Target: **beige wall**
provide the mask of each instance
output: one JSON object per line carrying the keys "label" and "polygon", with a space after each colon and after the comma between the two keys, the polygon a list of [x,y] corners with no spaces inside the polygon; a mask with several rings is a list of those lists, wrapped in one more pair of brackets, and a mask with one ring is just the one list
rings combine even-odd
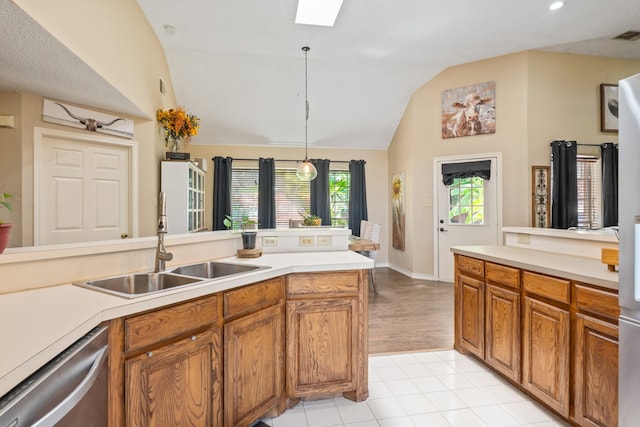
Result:
{"label": "beige wall", "polygon": [[[389,148],[389,174],[405,169],[407,218],[405,252],[389,248],[389,261],[391,265],[416,274],[432,275],[434,271],[433,236],[436,220],[428,201],[435,201],[433,177],[433,160],[440,157],[498,152],[502,154],[502,217],[504,226],[528,226],[531,220],[530,171],[532,165],[548,165],[550,153],[549,142],[555,139],[572,139],[588,143],[617,141],[617,135],[599,132],[599,83],[616,83],[618,79],[640,72],[640,61],[625,60],[534,51],[528,51],[451,67],[445,70],[414,93]],[[440,111],[440,99],[442,90],[486,82],[496,81],[496,110],[497,122],[495,134],[447,139],[441,138]]]}
{"label": "beige wall", "polygon": [[[387,254],[386,249],[389,245],[388,240],[389,215],[387,202],[389,191],[387,161],[387,152],[382,150],[325,149],[309,147],[309,158],[325,158],[335,161],[366,160],[365,173],[366,177],[368,213],[369,220],[381,223],[381,249],[375,261],[381,264],[387,263]],[[190,152],[192,158],[203,158],[207,160],[206,195],[207,227],[211,230],[212,218],[213,156],[255,159],[262,157],[270,157],[283,160],[301,160],[304,156],[304,147],[297,148],[258,146],[224,146],[200,145],[191,143],[186,151]],[[349,165],[343,164],[337,164],[333,166],[347,169]],[[235,164],[240,164],[236,160]]]}
{"label": "beige wall", "polygon": [[[165,147],[155,119],[157,109],[174,107],[176,103],[164,50],[137,3],[129,0],[117,0],[106,2],[86,2],[79,0],[61,0],[54,2],[44,2],[29,0],[18,0],[14,2],[51,34],[92,68],[100,76],[131,101],[144,113],[144,117],[127,117],[134,120],[134,139],[138,144],[139,161],[138,166],[139,192],[138,196],[139,218],[139,236],[147,236],[156,234],[157,198],[159,187],[159,170],[158,163],[164,156]],[[70,131],[87,132],[42,122],[42,98],[37,94],[0,94],[0,115],[15,111],[19,128],[12,130],[0,130],[2,142],[9,138],[16,144],[15,138],[21,139],[22,159],[17,159],[21,151],[12,152],[12,156],[22,163],[22,177],[16,182],[16,170],[12,175],[11,187],[23,197],[18,212],[22,216],[12,216],[20,221],[19,232],[12,232],[10,246],[28,246],[33,243],[32,228],[32,216],[28,207],[32,202],[33,152],[33,126],[58,128]],[[166,81],[167,95],[160,94],[158,82],[159,77]],[[118,112],[101,110],[88,105],[82,107],[115,115],[123,115]],[[0,182],[5,183],[4,171],[1,172]],[[3,156],[0,166],[9,160]],[[55,101],[69,102],[63,98]]]}

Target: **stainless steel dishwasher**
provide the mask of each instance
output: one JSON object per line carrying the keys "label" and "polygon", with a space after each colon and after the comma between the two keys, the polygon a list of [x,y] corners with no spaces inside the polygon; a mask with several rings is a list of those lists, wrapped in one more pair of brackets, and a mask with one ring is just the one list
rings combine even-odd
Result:
{"label": "stainless steel dishwasher", "polygon": [[106,325],[95,328],[25,380],[0,399],[0,427],[47,426],[107,426],[108,390],[108,334]]}

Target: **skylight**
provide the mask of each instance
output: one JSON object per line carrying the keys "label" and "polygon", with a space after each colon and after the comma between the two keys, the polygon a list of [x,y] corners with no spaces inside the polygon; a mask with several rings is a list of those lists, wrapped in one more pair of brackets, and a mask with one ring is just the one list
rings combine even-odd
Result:
{"label": "skylight", "polygon": [[297,24],[301,24],[325,26],[333,26],[341,7],[343,0],[298,0],[298,7],[295,22]]}

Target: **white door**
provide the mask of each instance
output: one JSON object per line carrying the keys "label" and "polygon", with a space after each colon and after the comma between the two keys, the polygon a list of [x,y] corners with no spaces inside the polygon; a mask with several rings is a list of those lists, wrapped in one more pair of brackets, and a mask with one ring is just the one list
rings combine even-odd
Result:
{"label": "white door", "polygon": [[36,231],[34,235],[36,244],[44,245],[118,239],[131,234],[130,225],[130,147],[126,145],[100,143],[98,137],[93,140],[80,139],[74,133],[64,132],[55,133],[45,132],[37,138],[39,162],[37,166],[39,177],[36,182],[38,190],[34,203],[36,207],[34,220]]}
{"label": "white door", "polygon": [[[453,281],[453,255],[450,250],[451,246],[472,245],[496,245],[499,241],[499,225],[501,221],[499,193],[499,155],[493,154],[480,157],[470,157],[442,158],[434,160],[434,179],[437,187],[435,249],[437,271],[436,276],[439,280],[448,281]],[[456,163],[475,162],[484,160],[490,161],[490,179],[476,178],[454,178],[450,185],[444,185],[441,165]]]}

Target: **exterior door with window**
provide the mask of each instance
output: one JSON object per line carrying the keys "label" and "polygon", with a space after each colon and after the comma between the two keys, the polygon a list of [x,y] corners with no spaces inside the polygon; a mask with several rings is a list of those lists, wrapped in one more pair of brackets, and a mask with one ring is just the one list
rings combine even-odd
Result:
{"label": "exterior door with window", "polygon": [[[435,159],[435,176],[437,188],[436,248],[435,252],[437,271],[435,275],[440,280],[453,282],[453,271],[454,259],[450,250],[452,246],[469,245],[495,245],[499,243],[499,200],[498,171],[499,159],[498,155],[488,155],[484,157]],[[447,164],[478,163],[482,161],[488,161],[490,177],[486,179],[479,176],[463,177],[453,177],[448,185],[443,182],[442,165]]]}

